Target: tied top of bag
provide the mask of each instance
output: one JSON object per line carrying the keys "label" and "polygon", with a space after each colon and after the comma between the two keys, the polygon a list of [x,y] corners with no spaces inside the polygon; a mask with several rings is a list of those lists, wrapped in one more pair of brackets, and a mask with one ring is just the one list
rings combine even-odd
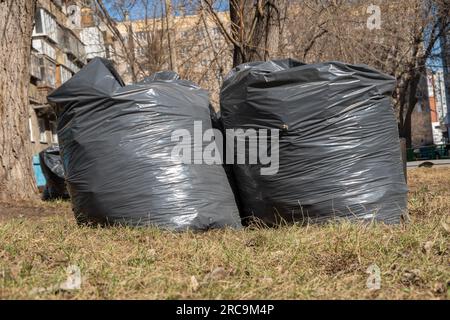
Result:
{"label": "tied top of bag", "polygon": [[[370,98],[375,99],[391,96],[395,86],[395,78],[391,77],[365,65],[353,65],[335,61],[315,64],[305,64],[294,59],[285,59],[262,62],[251,62],[240,65],[229,72],[225,79],[220,92],[221,107],[226,106],[221,110],[225,127],[227,127],[227,121],[231,121],[233,127],[245,128],[247,123],[252,123],[252,127],[257,127],[285,131],[286,127],[292,129],[298,128],[302,125],[298,120],[304,121],[304,115],[298,113],[304,112],[309,113],[313,111],[327,113],[326,108],[321,108],[331,101],[356,99],[361,100]],[[299,93],[316,99],[317,103],[307,108],[298,108]],[[325,119],[332,115],[334,111],[327,114],[322,114],[320,118]],[[347,88],[347,92],[342,91],[341,88]],[[336,91],[340,97],[333,96]],[[346,96],[347,93],[354,97]],[[320,95],[314,94],[320,91]],[[317,110],[308,109],[312,107]]]}

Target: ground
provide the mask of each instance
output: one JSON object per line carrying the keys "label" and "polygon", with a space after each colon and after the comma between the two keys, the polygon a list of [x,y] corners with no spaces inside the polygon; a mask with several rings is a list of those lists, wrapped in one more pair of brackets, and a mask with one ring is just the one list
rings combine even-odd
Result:
{"label": "ground", "polygon": [[[93,228],[77,226],[71,214],[70,204],[66,202],[14,204],[0,203],[0,299],[44,298],[57,299],[160,299],[175,298],[198,299],[345,299],[448,299],[450,295],[450,247],[450,168],[422,168],[409,171],[409,201],[410,223],[401,226],[332,224],[326,226],[288,227],[241,231],[221,230],[204,233],[175,233],[149,228],[134,229],[126,228]],[[78,268],[81,275],[81,284],[74,281],[72,287],[66,283],[68,266],[76,277]],[[373,273],[380,269],[379,290]]]}

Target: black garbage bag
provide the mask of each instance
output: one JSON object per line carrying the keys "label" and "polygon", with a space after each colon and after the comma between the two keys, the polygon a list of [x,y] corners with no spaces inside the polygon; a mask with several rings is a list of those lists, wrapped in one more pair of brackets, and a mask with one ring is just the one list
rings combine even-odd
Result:
{"label": "black garbage bag", "polygon": [[125,86],[109,62],[103,59],[96,58],[48,97],[49,101],[55,104],[58,115],[58,135],[67,183],[75,214],[79,222],[106,224],[123,224],[135,226],[152,225],[173,230],[200,230],[223,227],[240,227],[240,219],[231,189],[222,165],[189,164],[173,157],[172,152],[179,142],[172,139],[172,133],[178,128],[193,136],[194,121],[200,121],[204,130],[211,128],[208,93],[189,81],[179,80],[177,76],[166,73],[160,73],[137,84]]}
{"label": "black garbage bag", "polygon": [[46,184],[43,191],[42,198],[44,200],[63,199],[67,199],[69,195],[67,190],[65,184],[64,170],[60,154],[59,146],[55,145],[45,149],[39,153],[39,158],[41,169],[46,180]]}
{"label": "black garbage bag", "polygon": [[[221,90],[221,114],[225,130],[252,129],[259,133],[262,128],[279,130],[272,140],[279,139],[279,149],[268,147],[269,151],[279,155],[279,165],[274,174],[262,175],[261,168],[269,165],[255,164],[234,164],[233,169],[242,204],[241,215],[244,219],[256,219],[270,225],[286,222],[324,222],[333,219],[347,218],[365,221],[380,221],[390,224],[399,222],[406,209],[407,189],[403,173],[397,126],[390,99],[395,83],[393,78],[363,65],[351,65],[338,62],[332,62],[308,65],[290,59],[285,60],[244,64],[232,70],[225,80]],[[235,155],[239,152],[233,139],[226,139],[227,148],[235,148]]]}

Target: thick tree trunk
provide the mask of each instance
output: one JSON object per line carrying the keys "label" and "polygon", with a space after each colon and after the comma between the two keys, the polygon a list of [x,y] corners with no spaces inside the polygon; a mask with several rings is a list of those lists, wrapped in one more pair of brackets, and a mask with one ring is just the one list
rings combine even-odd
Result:
{"label": "thick tree trunk", "polygon": [[[239,33],[242,27],[241,23],[244,22],[240,18],[239,10],[240,10],[241,0],[230,0],[230,11],[231,29],[231,33],[234,39],[238,40]],[[233,49],[233,67],[244,63],[245,59],[245,53],[242,45],[234,44]],[[241,41],[237,41],[238,44]]]}
{"label": "thick tree trunk", "polygon": [[406,147],[409,148],[407,149],[412,148],[412,129],[411,125],[412,117],[412,112],[407,112],[406,116],[405,117],[405,121],[403,129],[402,136],[406,141]]}
{"label": "thick tree trunk", "polygon": [[28,124],[28,91],[30,76],[29,70],[31,43],[31,37],[34,18],[36,1],[30,0],[1,0],[0,5],[0,128],[0,201],[36,198],[36,188],[32,169],[31,146]]}
{"label": "thick tree trunk", "polygon": [[242,63],[252,61],[265,61],[277,57],[279,51],[281,27],[284,19],[284,15],[287,4],[287,0],[230,0],[230,18],[232,22],[231,30],[234,38],[238,41],[239,45],[234,44],[233,67]]}
{"label": "thick tree trunk", "polygon": [[399,93],[401,97],[399,100],[401,104],[399,110],[399,131],[400,136],[406,140],[406,148],[412,148],[412,114],[418,101],[417,93],[421,77],[424,72],[425,71],[420,69],[413,74],[409,76],[407,81],[405,83],[408,85],[399,88]]}

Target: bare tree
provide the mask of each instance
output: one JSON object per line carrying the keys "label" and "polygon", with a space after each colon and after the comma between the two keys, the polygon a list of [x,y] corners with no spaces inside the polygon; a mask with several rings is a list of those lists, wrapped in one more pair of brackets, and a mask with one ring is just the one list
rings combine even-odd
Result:
{"label": "bare tree", "polygon": [[224,35],[233,45],[233,67],[245,62],[275,58],[279,55],[280,43],[288,0],[229,0],[230,15],[231,25],[229,30],[224,22],[220,20],[214,8],[214,2],[211,0],[203,0],[206,4],[209,12],[214,18]]}
{"label": "bare tree", "polygon": [[[418,101],[421,80],[426,76],[427,61],[435,55],[434,48],[440,36],[449,30],[450,17],[448,0],[406,0],[376,1],[370,0],[346,1],[341,0],[331,1],[305,0],[301,2],[293,2],[289,10],[290,14],[286,23],[286,36],[289,40],[283,50],[285,55],[300,57],[306,62],[314,62],[330,60],[339,60],[350,63],[364,63],[394,76],[397,80],[397,85],[393,97],[394,104],[398,119],[400,137],[406,138],[407,146],[411,148],[411,119],[413,111]],[[378,5],[380,16],[379,26],[372,28],[367,27],[374,1]]]}
{"label": "bare tree", "polygon": [[[161,0],[157,1],[151,0],[108,0],[108,11],[102,0],[96,0],[105,15],[108,24],[116,30],[119,47],[115,54],[120,69],[121,67],[126,66],[126,71],[122,70],[122,74],[127,80],[128,76],[133,83],[155,72],[160,70],[173,62],[173,66],[176,67],[176,53],[169,49],[168,42],[174,48],[174,39],[171,39],[168,33],[168,23],[169,17],[161,15],[167,10],[172,11],[170,7],[166,8],[166,0]],[[129,17],[137,12],[139,13],[139,18]],[[120,17],[121,23],[116,22],[117,17]],[[112,13],[116,18],[111,18]]]}
{"label": "bare tree", "polygon": [[31,143],[29,138],[28,119],[28,89],[30,78],[30,62],[31,37],[36,6],[36,1],[26,0],[7,0],[0,2],[0,63],[1,67],[0,76],[0,164],[0,200],[13,199],[28,199],[36,197],[36,189],[33,176],[31,156]]}
{"label": "bare tree", "polygon": [[178,72],[177,60],[176,47],[174,32],[173,27],[173,14],[172,1],[170,0],[165,0],[165,14],[167,34],[167,39],[169,50],[169,55],[170,67],[173,71]]}
{"label": "bare tree", "polygon": [[[334,1],[312,0],[293,1],[283,0],[229,0],[229,16],[217,11],[219,0],[186,0],[177,2],[194,8],[198,19],[189,26],[193,34],[198,33],[202,36],[191,37],[177,24],[184,19],[178,9],[172,28],[168,28],[167,18],[145,13],[145,23],[149,41],[135,35],[143,31],[133,30],[128,36],[123,55],[137,79],[162,68],[171,68],[170,58],[177,56],[177,69],[183,77],[199,83],[212,91],[212,97],[216,96],[222,80],[222,75],[230,68],[246,61],[265,60],[281,57],[294,57],[307,62],[338,60],[350,63],[365,63],[396,77],[397,85],[393,98],[399,124],[400,135],[411,145],[411,116],[417,101],[419,84],[426,72],[426,63],[433,54],[433,48],[441,33],[448,29],[448,0],[400,0],[384,1],[376,0]],[[380,28],[369,28],[367,24],[373,2],[379,6],[381,15]],[[218,40],[211,37],[209,21],[216,25],[226,43],[217,45]],[[113,0],[122,5],[127,2],[135,4],[141,2],[144,7],[148,8],[148,0]],[[174,30],[172,39],[180,38],[175,45],[168,44],[168,30]],[[145,52],[145,58],[135,58],[136,50]],[[161,8],[169,1],[163,0]],[[232,56],[232,64],[227,62]]]}
{"label": "bare tree", "polygon": [[[216,106],[220,86],[225,72],[231,68],[231,55],[232,47],[224,38],[211,15],[207,13],[203,2],[199,0],[180,0],[176,1],[160,0],[104,0],[110,10],[105,15],[111,24],[121,34],[121,38],[117,37],[119,41],[119,47],[115,55],[118,60],[118,70],[126,81],[137,81],[157,71],[168,69],[178,72],[183,79],[187,79],[199,84],[210,91],[212,101]],[[111,16],[119,17],[120,22],[114,21]],[[216,13],[223,18],[228,13]],[[130,19],[123,19],[129,13]],[[171,9],[166,7],[171,4]],[[102,4],[102,0],[96,1]],[[106,11],[106,5],[102,6]]]}

